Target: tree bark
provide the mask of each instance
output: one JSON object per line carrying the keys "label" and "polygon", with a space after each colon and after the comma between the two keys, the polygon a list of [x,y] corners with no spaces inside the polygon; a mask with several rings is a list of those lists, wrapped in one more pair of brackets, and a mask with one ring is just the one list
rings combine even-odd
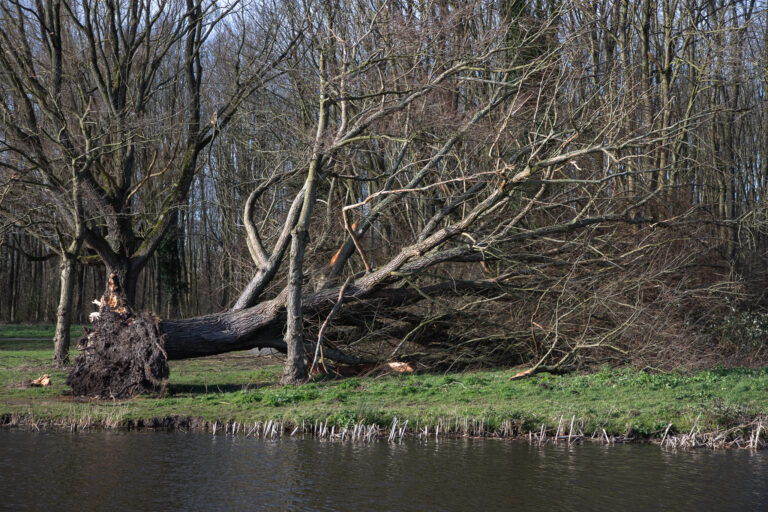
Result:
{"label": "tree bark", "polygon": [[[164,320],[160,322],[160,328],[167,337],[165,348],[169,360],[179,360],[206,356],[254,348],[272,348],[285,353],[289,351],[283,335],[286,319],[285,310],[277,299],[240,311],[228,312],[181,320]],[[338,362],[352,364],[370,361],[330,349],[326,347],[324,351],[325,356]],[[333,303],[313,297],[310,303],[315,308],[322,302],[327,302],[330,308]],[[306,352],[308,343],[303,340],[301,351]],[[304,305],[306,310],[307,301],[305,297]]]}
{"label": "tree bark", "polygon": [[303,330],[302,299],[302,286],[305,248],[309,237],[309,227],[315,196],[317,180],[317,173],[322,157],[318,152],[319,140],[324,128],[325,110],[325,99],[321,103],[321,117],[319,123],[314,157],[310,165],[305,185],[306,190],[299,220],[292,235],[290,257],[289,280],[286,308],[287,314],[285,340],[287,348],[287,358],[281,384],[299,384],[304,382],[308,379],[305,357]]}
{"label": "tree bark", "polygon": [[[165,348],[169,361],[208,356],[234,351],[255,348],[273,348],[285,353],[289,350],[282,335],[286,322],[286,291],[275,298],[245,310],[224,312],[195,318],[160,321],[161,332],[167,336]],[[459,294],[470,291],[481,294],[498,294],[497,279],[460,281],[452,280],[421,288],[376,288],[391,274],[388,270],[368,275],[357,282],[344,286],[325,289],[302,298],[302,314],[325,314],[340,300],[346,303],[358,301],[374,301],[383,306],[400,306],[423,300],[426,296],[435,295],[445,296]],[[338,362],[353,364],[370,361],[324,347],[323,352],[325,356]],[[433,257],[424,257],[415,265],[402,267],[406,273],[414,268],[441,261]],[[304,347],[313,345],[304,340]]]}
{"label": "tree bark", "polygon": [[59,303],[57,311],[57,319],[56,330],[54,340],[54,349],[53,364],[57,366],[65,366],[69,361],[70,333],[71,319],[72,299],[75,277],[76,257],[66,253],[61,257],[60,274],[61,287]]}
{"label": "tree bark", "polygon": [[121,259],[112,264],[106,264],[105,293],[109,292],[110,275],[117,275],[121,288],[121,292],[124,299],[131,306],[135,306],[136,292],[140,271],[133,268],[130,259]]}
{"label": "tree bark", "polygon": [[308,235],[306,223],[298,226],[292,237],[290,257],[289,286],[287,301],[287,314],[285,340],[287,348],[287,357],[283,374],[281,380],[281,384],[299,384],[308,380],[303,339],[303,317],[301,309],[302,303],[301,292],[302,294],[303,264],[306,241]]}

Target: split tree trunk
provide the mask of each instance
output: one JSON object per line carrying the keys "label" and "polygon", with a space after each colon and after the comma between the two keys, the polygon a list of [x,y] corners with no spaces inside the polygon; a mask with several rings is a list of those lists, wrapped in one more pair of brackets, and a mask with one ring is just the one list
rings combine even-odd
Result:
{"label": "split tree trunk", "polygon": [[[121,287],[121,295],[124,301],[131,306],[135,306],[136,293],[140,269],[136,269],[129,258],[124,258],[112,265],[107,265],[106,269],[107,283],[108,288],[110,280],[109,277],[113,275],[117,276]],[[110,293],[107,288],[104,293]]]}

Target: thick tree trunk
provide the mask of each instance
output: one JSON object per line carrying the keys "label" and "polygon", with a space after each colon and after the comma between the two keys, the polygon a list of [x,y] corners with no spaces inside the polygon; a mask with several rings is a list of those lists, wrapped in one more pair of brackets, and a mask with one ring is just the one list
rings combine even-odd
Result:
{"label": "thick tree trunk", "polygon": [[[282,334],[286,324],[285,296],[281,294],[274,299],[259,304],[246,310],[226,312],[194,318],[174,320],[160,320],[160,329],[166,336],[165,349],[169,360],[180,360],[254,348],[273,348],[285,353],[288,349]],[[374,301],[381,306],[399,306],[419,301],[432,294],[445,296],[467,292],[497,294],[499,288],[494,280],[468,281],[450,281],[421,288],[389,288],[373,291],[373,285],[380,281],[375,275],[369,276],[366,283],[365,277],[360,284],[351,284],[345,287],[342,300],[346,303],[363,300]],[[322,315],[330,311],[339,299],[340,287],[333,287],[302,298],[302,314]],[[354,364],[368,361],[324,347],[324,355],[337,362]]]}
{"label": "thick tree trunk", "polygon": [[57,318],[56,331],[54,339],[54,349],[53,364],[59,366],[66,365],[69,361],[70,332],[71,320],[72,299],[75,277],[76,257],[65,253],[62,257],[60,267],[61,271],[60,278],[61,283],[60,296],[57,314]]}
{"label": "thick tree trunk", "polygon": [[127,258],[106,266],[106,283],[105,294],[110,293],[109,286],[110,281],[109,276],[116,275],[121,288],[120,293],[126,303],[131,306],[135,306],[136,293],[139,275],[140,271],[133,268],[130,261]]}
{"label": "thick tree trunk", "polygon": [[[281,300],[275,299],[246,310],[234,312],[227,312],[195,318],[176,320],[161,320],[160,325],[161,332],[166,335],[165,350],[169,360],[177,360],[200,357],[254,348],[272,348],[284,353],[289,351],[283,336],[286,320],[286,314]],[[352,364],[369,361],[324,347],[325,356],[338,362]],[[309,305],[313,307],[323,306],[322,301],[332,308],[331,295],[323,293],[324,299],[316,300],[314,295],[309,301]],[[302,351],[306,353],[308,342],[302,343]],[[307,298],[305,298],[303,310],[307,311]]]}
{"label": "thick tree trunk", "polygon": [[[286,293],[275,298],[244,310],[225,312],[187,319],[161,320],[159,324],[162,333],[166,335],[165,349],[169,360],[176,360],[200,357],[253,348],[273,348],[287,353],[287,345],[283,337],[283,332],[286,325]],[[421,293],[448,293],[464,290],[464,285],[455,281],[418,290],[401,288],[373,291],[373,285],[381,281],[374,276],[362,281],[361,285],[351,284],[345,288],[344,301],[370,299],[389,305],[401,305],[409,301],[420,300],[425,296]],[[323,290],[302,298],[302,314],[322,314],[330,311],[338,299],[340,287]],[[360,363],[362,359],[324,347],[324,354],[330,359],[344,363]],[[474,289],[478,283],[471,283]]]}

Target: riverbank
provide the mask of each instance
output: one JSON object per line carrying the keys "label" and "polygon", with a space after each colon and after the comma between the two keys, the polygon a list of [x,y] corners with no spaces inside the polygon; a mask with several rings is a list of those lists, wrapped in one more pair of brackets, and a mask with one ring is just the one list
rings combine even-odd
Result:
{"label": "riverbank", "polygon": [[[768,369],[714,369],[688,374],[652,374],[630,369],[604,369],[593,374],[559,376],[542,374],[530,379],[509,381],[515,370],[494,370],[449,374],[382,375],[341,379],[324,378],[299,387],[279,387],[280,361],[243,352],[199,359],[172,362],[168,393],[163,398],[141,397],[127,401],[91,400],[72,397],[64,383],[67,371],[50,368],[51,342],[0,340],[0,423],[9,426],[30,426],[34,428],[168,428],[257,435],[275,435],[305,432],[320,436],[359,437],[415,435],[523,436],[536,442],[556,439],[655,440],[670,444],[757,445],[768,438]],[[49,373],[53,385],[31,389],[20,384]]]}

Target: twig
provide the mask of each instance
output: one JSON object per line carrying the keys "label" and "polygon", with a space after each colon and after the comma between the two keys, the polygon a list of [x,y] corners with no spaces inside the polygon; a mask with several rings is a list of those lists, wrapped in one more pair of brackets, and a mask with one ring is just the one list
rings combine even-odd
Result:
{"label": "twig", "polygon": [[[310,369],[310,373],[311,375],[316,366],[319,356],[322,352],[322,342],[324,333],[333,316],[336,314],[341,307],[343,302],[343,297],[346,289],[352,278],[349,276],[340,289],[337,301],[323,323],[318,333],[318,337],[313,360]],[[323,366],[326,372],[325,366],[323,362]]]}
{"label": "twig", "polygon": [[664,433],[663,437],[661,441],[661,445],[663,448],[664,442],[670,429],[672,425],[672,423],[669,423]]}

